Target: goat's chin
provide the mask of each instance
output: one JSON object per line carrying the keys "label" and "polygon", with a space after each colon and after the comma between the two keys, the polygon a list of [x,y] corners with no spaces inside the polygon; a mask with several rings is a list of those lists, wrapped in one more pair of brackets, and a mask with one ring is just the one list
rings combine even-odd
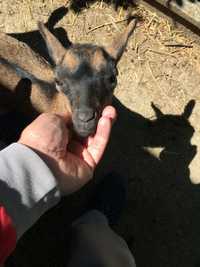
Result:
{"label": "goat's chin", "polygon": [[75,131],[76,135],[78,138],[79,139],[85,139],[90,136],[93,136],[95,133],[95,131]]}
{"label": "goat's chin", "polygon": [[77,133],[78,137],[82,139],[85,139],[90,136],[94,134],[92,133],[93,134],[86,132],[81,132]]}
{"label": "goat's chin", "polygon": [[84,139],[90,136],[93,136],[95,134],[96,130],[96,126],[90,127],[87,128],[87,126],[83,127],[79,127],[81,126],[77,127],[76,125],[73,125],[74,131],[77,137]]}

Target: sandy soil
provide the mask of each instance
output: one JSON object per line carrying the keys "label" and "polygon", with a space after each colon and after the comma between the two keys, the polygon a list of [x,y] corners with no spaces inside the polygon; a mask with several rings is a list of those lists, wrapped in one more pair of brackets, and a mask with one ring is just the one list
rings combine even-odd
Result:
{"label": "sandy soil", "polygon": [[[200,62],[199,37],[190,33],[182,28],[175,26],[173,22],[157,15],[152,11],[141,5],[132,9],[143,17],[129,43],[127,50],[119,64],[119,73],[118,86],[115,92],[116,98],[114,102],[118,110],[119,118],[113,129],[113,135],[103,161],[96,174],[95,185],[103,174],[113,170],[129,178],[129,201],[120,224],[116,230],[126,239],[139,267],[197,267],[200,263],[200,251],[199,247],[200,237],[200,218],[199,214],[200,204],[200,154],[199,150],[200,142]],[[8,266],[62,266],[61,261],[63,251],[57,242],[63,243],[63,233],[67,224],[83,210],[86,199],[86,192],[92,194],[93,184],[76,195],[63,200],[60,206],[45,216],[25,237],[19,244],[16,253],[8,262]],[[125,23],[119,22],[126,17],[126,11],[120,8],[116,11],[111,5],[106,5],[102,0],[92,4],[81,12],[75,13],[71,11],[59,21],[56,27],[63,27],[73,42],[90,42],[104,45],[109,43],[115,35],[125,27]],[[12,0],[8,1],[0,0],[0,30],[9,33],[27,33],[26,40],[37,28],[37,20],[47,21],[52,12],[68,2],[63,0]],[[62,234],[55,231],[59,224]],[[152,101],[157,108],[156,112],[151,105]],[[37,41],[33,39],[33,43],[37,47]],[[67,208],[73,212],[66,214]]]}

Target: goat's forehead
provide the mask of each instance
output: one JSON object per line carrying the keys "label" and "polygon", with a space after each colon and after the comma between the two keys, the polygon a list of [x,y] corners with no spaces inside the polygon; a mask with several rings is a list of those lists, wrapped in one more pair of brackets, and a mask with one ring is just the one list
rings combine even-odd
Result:
{"label": "goat's forehead", "polygon": [[91,45],[75,45],[68,49],[63,59],[62,66],[65,67],[72,73],[76,72],[81,66],[86,65],[91,68],[91,70],[97,71],[101,71],[107,67],[109,61],[109,57],[106,53],[103,48],[97,46]]}

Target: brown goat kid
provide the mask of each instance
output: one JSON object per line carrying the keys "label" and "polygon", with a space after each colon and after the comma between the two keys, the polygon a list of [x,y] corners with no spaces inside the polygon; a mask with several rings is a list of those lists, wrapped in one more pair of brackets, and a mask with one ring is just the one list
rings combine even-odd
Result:
{"label": "brown goat kid", "polygon": [[[4,113],[9,111],[14,108],[34,118],[38,114],[44,112],[64,113],[68,112],[72,119],[73,128],[77,135],[81,137],[86,137],[95,132],[97,123],[102,110],[107,104],[111,103],[113,91],[117,83],[117,64],[125,49],[127,42],[135,27],[136,21],[132,20],[122,34],[109,47],[102,47],[90,44],[70,44],[65,48],[45,26],[42,22],[38,23],[39,30],[46,44],[50,56],[55,65],[52,66],[38,54],[25,44],[3,33],[0,33],[0,113]],[[29,95],[26,91],[18,93],[18,84],[22,78],[29,79],[32,83]]]}

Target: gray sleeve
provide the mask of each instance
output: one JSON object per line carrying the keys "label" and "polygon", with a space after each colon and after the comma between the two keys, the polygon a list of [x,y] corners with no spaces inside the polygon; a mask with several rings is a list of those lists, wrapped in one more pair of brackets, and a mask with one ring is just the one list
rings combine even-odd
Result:
{"label": "gray sleeve", "polygon": [[15,143],[0,151],[0,201],[6,209],[8,213],[11,217],[15,226],[17,233],[17,238],[19,239],[25,231],[33,225],[45,211],[57,204],[60,198],[60,195],[55,178],[50,170],[41,158],[36,153],[26,146],[16,143]]}

